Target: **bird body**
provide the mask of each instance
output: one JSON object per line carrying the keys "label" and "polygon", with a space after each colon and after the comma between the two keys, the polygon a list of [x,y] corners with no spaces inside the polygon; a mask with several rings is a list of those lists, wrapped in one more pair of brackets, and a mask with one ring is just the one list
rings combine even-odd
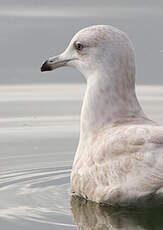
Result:
{"label": "bird body", "polygon": [[125,33],[111,26],[103,25],[98,25],[85,28],[77,33],[73,38],[68,47],[61,55],[50,58],[42,65],[41,71],[51,70],[65,65],[75,67],[85,76],[87,83],[87,88],[85,94],[81,113],[80,136],[79,143],[73,164],[71,179],[72,188],[75,193],[87,199],[100,203],[125,205],[150,203],[153,199],[155,203],[160,204],[163,197],[163,127],[148,119],[144,113],[137,99],[135,92],[135,58],[133,46]]}
{"label": "bird body", "polygon": [[90,200],[100,203],[110,204],[129,205],[134,204],[139,200],[148,198],[160,199],[163,193],[161,195],[161,188],[163,188],[163,127],[158,126],[153,123],[143,119],[137,120],[132,119],[124,122],[123,124],[116,123],[111,126],[106,127],[97,133],[93,134],[86,139],[88,140],[80,140],[77,152],[75,156],[71,177],[72,187],[76,193]]}

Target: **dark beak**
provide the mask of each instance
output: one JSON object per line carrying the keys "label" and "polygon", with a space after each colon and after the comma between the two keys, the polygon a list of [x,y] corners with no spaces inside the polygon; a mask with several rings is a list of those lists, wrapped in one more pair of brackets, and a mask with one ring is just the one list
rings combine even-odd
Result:
{"label": "dark beak", "polygon": [[53,68],[49,65],[48,60],[46,61],[42,64],[41,69],[40,67],[41,72],[47,71],[51,71],[52,69]]}
{"label": "dark beak", "polygon": [[43,63],[40,69],[42,73],[43,72],[46,71],[50,71],[54,69],[56,69],[63,66],[66,66],[67,62],[68,62],[72,59],[62,60],[60,56],[55,56],[57,57],[50,58]]}

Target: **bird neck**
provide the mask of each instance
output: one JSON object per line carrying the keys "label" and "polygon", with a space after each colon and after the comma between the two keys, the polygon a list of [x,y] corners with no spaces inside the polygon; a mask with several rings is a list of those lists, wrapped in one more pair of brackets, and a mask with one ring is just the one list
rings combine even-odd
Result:
{"label": "bird neck", "polygon": [[104,74],[103,76],[92,76],[87,79],[87,87],[84,98],[82,107],[81,118],[81,130],[80,136],[87,136],[91,133],[94,133],[103,128],[107,125],[111,125],[115,122],[122,122],[127,119],[133,119],[138,117],[145,116],[138,102],[135,92],[135,83],[134,79],[127,83],[125,79],[119,78],[113,79],[112,76],[108,76]]}

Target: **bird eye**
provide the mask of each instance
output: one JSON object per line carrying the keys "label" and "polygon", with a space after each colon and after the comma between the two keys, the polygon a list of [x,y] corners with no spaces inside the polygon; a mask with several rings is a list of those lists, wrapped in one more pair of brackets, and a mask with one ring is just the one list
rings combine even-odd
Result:
{"label": "bird eye", "polygon": [[80,51],[85,47],[79,42],[75,42],[74,45],[75,49],[79,51]]}

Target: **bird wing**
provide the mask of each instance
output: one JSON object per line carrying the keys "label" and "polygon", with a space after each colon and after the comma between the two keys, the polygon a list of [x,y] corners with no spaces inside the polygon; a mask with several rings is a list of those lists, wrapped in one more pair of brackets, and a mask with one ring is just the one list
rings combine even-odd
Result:
{"label": "bird wing", "polygon": [[121,128],[121,131],[117,129],[109,136],[109,140],[104,148],[108,150],[108,161],[106,157],[101,165],[99,159],[95,160],[97,167],[102,169],[105,181],[109,181],[110,192],[114,198],[115,194],[116,194],[115,200],[117,200],[117,196],[124,201],[124,196],[128,202],[131,199],[136,199],[147,196],[152,194],[162,196],[163,188],[163,126],[142,126],[133,126],[125,128]]}

